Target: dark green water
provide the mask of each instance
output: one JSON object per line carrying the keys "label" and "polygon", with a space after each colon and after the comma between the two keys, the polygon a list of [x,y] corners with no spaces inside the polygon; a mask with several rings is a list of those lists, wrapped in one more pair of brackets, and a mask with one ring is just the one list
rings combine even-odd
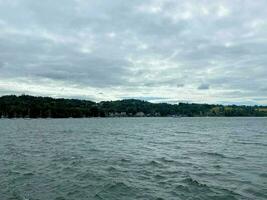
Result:
{"label": "dark green water", "polygon": [[154,200],[192,200],[196,199],[213,200],[241,199],[262,200],[267,200],[267,118],[117,118],[109,119],[48,119],[24,120],[20,119],[12,120],[4,119],[0,121],[0,200],[22,199],[37,200],[82,200],[86,199],[99,200],[131,200],[135,199]]}

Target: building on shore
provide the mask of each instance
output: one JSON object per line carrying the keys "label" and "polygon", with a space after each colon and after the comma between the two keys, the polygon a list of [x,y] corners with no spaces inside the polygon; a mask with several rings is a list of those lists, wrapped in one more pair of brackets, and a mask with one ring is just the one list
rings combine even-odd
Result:
{"label": "building on shore", "polygon": [[137,117],[144,117],[146,115],[142,112],[138,112],[134,115]]}
{"label": "building on shore", "polygon": [[108,112],[108,117],[127,117],[127,113],[125,112],[114,112],[116,113],[111,112],[109,114]]}

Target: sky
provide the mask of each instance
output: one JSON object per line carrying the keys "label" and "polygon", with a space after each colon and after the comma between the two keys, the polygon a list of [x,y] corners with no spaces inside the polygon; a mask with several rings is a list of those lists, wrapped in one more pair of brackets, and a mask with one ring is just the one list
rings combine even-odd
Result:
{"label": "sky", "polygon": [[93,0],[0,0],[0,95],[14,94],[18,95],[23,94],[57,97],[86,99],[96,101],[125,99],[132,98],[141,99],[153,102],[166,102],[170,103],[187,102],[226,104],[267,105],[267,0],[261,0],[150,0]]}

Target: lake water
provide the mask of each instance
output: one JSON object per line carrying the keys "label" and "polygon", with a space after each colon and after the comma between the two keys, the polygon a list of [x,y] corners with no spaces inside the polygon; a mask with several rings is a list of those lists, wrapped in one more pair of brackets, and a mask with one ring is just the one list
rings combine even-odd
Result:
{"label": "lake water", "polygon": [[137,199],[152,200],[210,200],[244,199],[259,200],[267,200],[267,118],[93,118],[89,119],[35,119],[31,120],[15,119],[0,119],[0,200],[26,199],[33,200],[85,200],[133,200]]}

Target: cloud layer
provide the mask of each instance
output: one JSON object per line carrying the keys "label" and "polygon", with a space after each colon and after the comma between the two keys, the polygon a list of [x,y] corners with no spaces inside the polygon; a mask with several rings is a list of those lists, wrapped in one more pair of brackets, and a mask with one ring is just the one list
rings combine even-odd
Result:
{"label": "cloud layer", "polygon": [[211,0],[192,0],[188,1],[166,0],[127,1],[121,0],[112,1],[104,0],[93,1],[89,0],[48,0],[44,1],[28,0],[0,0],[0,95],[13,93],[18,94],[24,93],[38,95],[47,95],[55,97],[69,97],[90,99],[96,101],[126,98],[141,98],[156,102],[174,102],[183,101],[232,104],[267,104],[267,15],[266,10],[267,4],[265,0],[252,1],[248,0],[215,1]]}

